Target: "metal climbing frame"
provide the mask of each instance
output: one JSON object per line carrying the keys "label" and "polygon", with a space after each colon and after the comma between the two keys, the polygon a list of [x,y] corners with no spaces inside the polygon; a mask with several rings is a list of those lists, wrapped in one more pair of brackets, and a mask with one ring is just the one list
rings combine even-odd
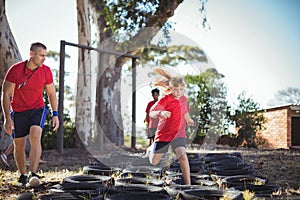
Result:
{"label": "metal climbing frame", "polygon": [[57,137],[57,149],[59,153],[63,153],[64,128],[63,124],[64,120],[64,116],[63,112],[64,108],[64,84],[65,56],[65,46],[71,46],[83,49],[91,50],[96,51],[99,53],[106,54],[111,54],[126,57],[128,57],[132,59],[132,92],[133,90],[132,99],[132,129],[131,146],[135,148],[136,142],[136,129],[135,125],[136,121],[136,59],[140,58],[139,57],[133,55],[121,53],[122,52],[109,51],[102,49],[95,48],[85,45],[78,44],[67,42],[61,39],[60,44],[60,56],[59,79],[59,92],[58,107],[59,119],[61,126],[59,126]]}

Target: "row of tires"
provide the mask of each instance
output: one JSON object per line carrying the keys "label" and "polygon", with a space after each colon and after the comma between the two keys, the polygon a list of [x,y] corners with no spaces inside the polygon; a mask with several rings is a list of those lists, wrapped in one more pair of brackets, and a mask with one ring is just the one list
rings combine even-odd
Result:
{"label": "row of tires", "polygon": [[235,190],[222,190],[216,187],[212,187],[196,185],[167,185],[161,186],[153,185],[149,185],[145,182],[120,184],[121,185],[113,184],[113,177],[109,181],[108,176],[92,175],[79,175],[77,176],[71,176],[64,179],[61,184],[54,185],[49,191],[49,194],[43,195],[38,198],[41,200],[68,199],[78,199],[107,200],[116,200],[139,199],[147,200],[154,199],[161,200],[184,199],[218,199],[225,197],[238,200],[243,198],[242,193]]}
{"label": "row of tires", "polygon": [[[222,199],[243,200],[243,191],[248,190],[254,193],[256,199],[269,199],[280,198],[279,193],[281,188],[268,184],[267,178],[256,176],[252,167],[244,161],[240,153],[235,153],[231,154],[208,154],[204,155],[198,154],[188,154],[191,171],[191,185],[184,185],[180,167],[177,161],[163,167],[153,167],[143,158],[138,159],[122,155],[118,157],[120,165],[108,166],[98,162],[83,167],[83,175],[72,176],[64,178],[61,184],[55,185],[49,190],[49,194],[41,195],[39,200],[60,199],[87,199],[96,200],[100,199],[107,200],[148,199],[183,199]],[[127,160],[127,167],[122,166],[122,159]],[[134,160],[131,166],[128,166],[128,160]]]}

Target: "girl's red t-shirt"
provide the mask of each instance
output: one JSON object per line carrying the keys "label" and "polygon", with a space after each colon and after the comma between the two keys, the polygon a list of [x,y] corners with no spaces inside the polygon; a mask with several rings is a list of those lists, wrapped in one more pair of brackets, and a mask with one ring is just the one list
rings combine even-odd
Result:
{"label": "girl's red t-shirt", "polygon": [[173,94],[168,94],[162,98],[155,104],[152,106],[151,111],[167,111],[171,112],[171,117],[166,119],[160,116],[159,117],[159,121],[157,129],[155,136],[155,141],[168,142],[169,142],[176,138],[186,138],[186,122],[183,116],[189,112],[188,102],[186,97],[182,95],[179,99],[175,99],[172,95]]}
{"label": "girl's red t-shirt", "polygon": [[[5,79],[6,80],[15,84],[15,87],[13,97],[11,101],[11,106],[14,112],[22,112],[27,110],[39,108],[44,106],[43,92],[45,85],[53,83],[53,78],[51,70],[48,66],[44,65],[40,66],[34,71],[30,70],[25,64],[25,60],[10,67],[6,74]],[[20,84],[23,84],[22,88],[19,88]],[[25,86],[24,82],[26,82]]]}

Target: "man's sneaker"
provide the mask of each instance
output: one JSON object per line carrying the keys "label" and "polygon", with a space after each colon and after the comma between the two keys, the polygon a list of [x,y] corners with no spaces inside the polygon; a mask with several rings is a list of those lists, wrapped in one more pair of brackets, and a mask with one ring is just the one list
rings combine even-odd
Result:
{"label": "man's sneaker", "polygon": [[35,173],[31,172],[30,173],[28,177],[28,185],[32,187],[37,187],[39,186],[41,182],[40,181],[40,176]]}
{"label": "man's sneaker", "polygon": [[9,167],[9,162],[8,164],[7,156],[5,154],[1,154],[0,156],[4,164],[8,167]]}
{"label": "man's sneaker", "polygon": [[27,182],[27,175],[25,174],[23,174],[19,177],[17,185],[20,186],[26,186]]}

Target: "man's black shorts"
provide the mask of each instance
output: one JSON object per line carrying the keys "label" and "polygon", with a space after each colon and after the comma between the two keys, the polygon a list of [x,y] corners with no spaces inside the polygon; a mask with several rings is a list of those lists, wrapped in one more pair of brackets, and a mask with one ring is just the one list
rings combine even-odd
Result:
{"label": "man's black shorts", "polygon": [[44,106],[41,108],[29,110],[22,112],[13,112],[14,130],[14,137],[16,138],[20,138],[24,137],[28,135],[31,127],[32,126],[36,125],[41,127],[42,128],[44,127],[44,123],[48,114],[48,110]]}
{"label": "man's black shorts", "polygon": [[171,145],[174,152],[177,147],[186,147],[186,138],[176,138],[170,142],[154,142],[154,153],[166,153],[168,150],[170,145]]}

